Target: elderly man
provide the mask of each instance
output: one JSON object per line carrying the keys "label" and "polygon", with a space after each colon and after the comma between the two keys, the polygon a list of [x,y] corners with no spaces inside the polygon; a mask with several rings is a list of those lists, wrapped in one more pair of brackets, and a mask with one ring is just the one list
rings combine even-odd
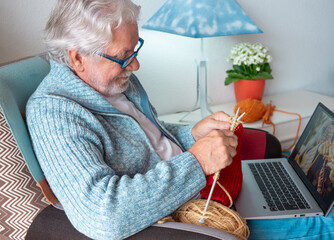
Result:
{"label": "elderly man", "polygon": [[[161,218],[171,213],[184,203],[195,196],[206,184],[206,176],[228,166],[236,152],[237,138],[229,129],[228,116],[222,112],[218,112],[204,119],[194,126],[182,126],[166,124],[159,121],[146,93],[135,76],[130,73],[139,69],[139,63],[136,57],[144,42],[138,35],[137,20],[140,8],[129,0],[58,0],[46,27],[45,40],[50,57],[51,70],[27,103],[27,122],[36,155],[51,188],[61,204],[69,220],[78,231],[93,239],[122,239],[132,235],[149,226]],[[306,240],[321,236],[328,240],[334,233],[333,215],[331,218],[317,217],[304,219],[278,220],[253,220],[248,222],[252,239],[289,239],[304,236]]]}
{"label": "elderly man", "polygon": [[144,90],[132,72],[139,69],[139,63],[136,57],[144,42],[138,35],[137,19],[140,8],[128,0],[58,0],[47,24],[45,41],[51,60],[51,70],[27,103],[27,121],[36,155],[51,188],[63,207],[67,216],[75,228],[90,238],[99,239],[121,239],[134,234],[174,211],[181,205],[199,193],[206,183],[205,176],[213,173],[231,164],[232,158],[236,153],[237,137],[229,130],[228,115],[222,112],[215,113],[194,126],[167,125],[159,122]]}

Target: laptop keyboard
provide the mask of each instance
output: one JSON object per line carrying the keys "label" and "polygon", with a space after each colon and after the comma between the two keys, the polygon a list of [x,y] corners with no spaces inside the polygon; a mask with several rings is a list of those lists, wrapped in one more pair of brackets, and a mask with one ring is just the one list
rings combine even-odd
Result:
{"label": "laptop keyboard", "polygon": [[250,163],[248,164],[258,184],[269,207],[271,211],[280,211],[289,210],[306,209],[310,207],[285,169],[282,163],[278,162],[264,162],[262,163]]}

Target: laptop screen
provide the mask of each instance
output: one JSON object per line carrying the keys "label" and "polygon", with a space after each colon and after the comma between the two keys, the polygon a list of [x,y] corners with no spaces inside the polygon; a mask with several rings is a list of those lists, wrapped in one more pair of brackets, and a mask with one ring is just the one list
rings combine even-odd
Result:
{"label": "laptop screen", "polygon": [[305,184],[309,189],[318,202],[320,206],[324,211],[326,213],[333,203],[334,197],[334,163],[333,159],[334,149],[334,114],[322,104],[319,103],[295,147],[289,159],[289,161]]}

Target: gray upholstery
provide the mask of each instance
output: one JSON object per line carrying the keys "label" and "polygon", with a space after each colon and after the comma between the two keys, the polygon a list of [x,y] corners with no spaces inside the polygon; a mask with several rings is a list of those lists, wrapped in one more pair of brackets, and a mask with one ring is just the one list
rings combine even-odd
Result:
{"label": "gray upholstery", "polygon": [[237,240],[238,238],[228,233],[220,231],[220,230],[207,227],[184,223],[172,222],[166,222],[168,223],[160,224],[156,224],[152,225],[155,227],[166,228],[177,229],[190,232],[194,232],[215,238],[219,239],[230,240]]}

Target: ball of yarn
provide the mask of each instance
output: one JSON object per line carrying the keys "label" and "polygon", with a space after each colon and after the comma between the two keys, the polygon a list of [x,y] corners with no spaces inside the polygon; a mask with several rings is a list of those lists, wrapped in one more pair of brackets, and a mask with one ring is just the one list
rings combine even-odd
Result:
{"label": "ball of yarn", "polygon": [[242,121],[248,123],[254,122],[262,118],[266,110],[266,107],[263,102],[259,101],[260,100],[248,98],[237,103],[237,104],[235,107],[234,111],[236,114],[237,109],[240,108],[240,113],[246,112],[247,113],[243,116]]}
{"label": "ball of yarn", "polygon": [[204,217],[205,221],[204,224],[199,223],[199,221],[203,216],[203,211],[205,207],[206,203],[206,199],[199,199],[197,200],[190,201],[181,206],[178,210],[173,213],[173,219],[178,222],[180,222],[210,227],[213,228],[218,229],[236,236],[241,239],[248,239],[249,235],[249,229],[246,223],[246,220],[241,217],[237,212],[219,203],[211,200]]}

